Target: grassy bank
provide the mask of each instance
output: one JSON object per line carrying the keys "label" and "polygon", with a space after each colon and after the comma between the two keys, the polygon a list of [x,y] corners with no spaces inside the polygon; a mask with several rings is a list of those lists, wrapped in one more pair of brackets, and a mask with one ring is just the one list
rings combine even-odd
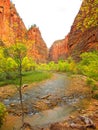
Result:
{"label": "grassy bank", "polygon": [[[22,76],[23,74],[23,84],[29,84],[35,82],[39,82],[49,78],[51,78],[52,74],[50,72],[36,71],[31,71],[27,72],[23,72]],[[18,77],[14,77],[14,73],[13,72],[13,77],[10,79],[2,79],[0,82],[0,86],[8,85],[13,84],[18,84],[19,82],[19,78]]]}

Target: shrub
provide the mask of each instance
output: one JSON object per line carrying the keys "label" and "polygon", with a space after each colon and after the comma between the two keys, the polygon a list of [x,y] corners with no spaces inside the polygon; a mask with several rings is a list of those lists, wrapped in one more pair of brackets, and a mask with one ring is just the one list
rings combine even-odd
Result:
{"label": "shrub", "polygon": [[96,91],[98,89],[96,83],[96,81],[91,78],[87,78],[86,82],[88,86],[89,85],[91,87],[91,91]]}
{"label": "shrub", "polygon": [[87,78],[87,82],[86,80],[87,85],[91,85],[89,86],[94,87],[96,86],[96,82],[92,79],[91,78]]}
{"label": "shrub", "polygon": [[1,126],[2,125],[4,120],[7,113],[6,110],[6,106],[5,108],[4,104],[0,103],[0,128]]}
{"label": "shrub", "polygon": [[86,76],[91,78],[95,80],[98,80],[98,52],[96,51],[92,52],[88,52],[82,53],[81,58],[81,60],[78,64],[77,69],[78,67],[78,72],[81,74],[86,75]]}
{"label": "shrub", "polygon": [[92,97],[98,100],[98,94],[96,94]]}

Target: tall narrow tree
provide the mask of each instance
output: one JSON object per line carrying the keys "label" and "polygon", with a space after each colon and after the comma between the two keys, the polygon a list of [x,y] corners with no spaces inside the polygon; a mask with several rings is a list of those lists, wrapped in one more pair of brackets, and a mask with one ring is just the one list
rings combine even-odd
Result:
{"label": "tall narrow tree", "polygon": [[25,45],[21,43],[18,43],[14,44],[14,45],[10,47],[9,52],[10,56],[14,59],[17,64],[17,68],[18,82],[18,87],[17,87],[19,92],[20,100],[21,107],[22,113],[22,126],[24,123],[24,109],[23,104],[22,91],[22,87],[23,83],[22,78],[22,71],[23,67],[22,64],[23,60],[27,53],[27,51]]}

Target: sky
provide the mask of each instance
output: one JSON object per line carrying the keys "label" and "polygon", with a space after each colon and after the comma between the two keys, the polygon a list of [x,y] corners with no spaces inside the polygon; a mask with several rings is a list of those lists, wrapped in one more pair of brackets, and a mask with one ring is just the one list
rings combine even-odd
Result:
{"label": "sky", "polygon": [[65,38],[65,36],[69,33],[71,26],[73,23],[74,19],[76,16],[78,12],[82,2],[82,0],[10,0],[14,3],[17,10],[24,23],[27,28],[28,29],[31,25],[36,24],[39,29],[41,32],[42,37],[49,48],[52,45],[55,40],[59,40]]}

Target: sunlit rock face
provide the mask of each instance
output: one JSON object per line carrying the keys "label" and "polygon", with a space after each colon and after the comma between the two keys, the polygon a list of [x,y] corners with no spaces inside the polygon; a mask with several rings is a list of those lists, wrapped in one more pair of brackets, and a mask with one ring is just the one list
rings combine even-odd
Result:
{"label": "sunlit rock face", "polygon": [[67,47],[68,40],[68,36],[66,36],[65,39],[55,41],[51,47],[49,51],[49,61],[53,61],[57,62],[58,60],[62,60],[66,59],[66,58],[68,51],[68,45]]}
{"label": "sunlit rock face", "polygon": [[69,34],[68,48],[69,50],[69,56],[71,55],[74,59],[78,60],[79,59],[79,55],[84,52],[89,51],[95,50],[97,49],[98,51],[98,0],[83,0],[83,2],[80,9],[79,13],[77,15],[71,28],[71,30]]}
{"label": "sunlit rock face", "polygon": [[38,27],[34,26],[33,26],[28,30],[27,35],[27,40],[28,38],[27,42],[28,46],[27,44],[28,48],[28,51],[29,49],[28,54],[29,56],[33,57],[33,59],[37,62],[47,62],[48,50],[48,49],[45,42],[44,41],[41,35],[41,33]]}
{"label": "sunlit rock face", "polygon": [[31,27],[28,31],[26,28],[15,7],[16,6],[9,1],[11,0],[0,0],[0,40],[7,46],[9,46],[13,44],[17,41],[23,42],[23,43],[27,45],[28,51],[28,56],[32,57],[34,59],[38,62],[46,62],[47,58],[47,56],[48,50],[46,45],[44,41],[41,36],[41,34],[38,28],[36,27]]}
{"label": "sunlit rock face", "polygon": [[14,39],[18,40],[16,39],[21,40],[22,40],[22,42],[25,37],[27,30],[22,20],[17,12],[17,11],[14,5],[11,3],[10,6],[10,28],[13,30],[14,34]]}
{"label": "sunlit rock face", "polygon": [[9,29],[10,30],[9,26],[10,20],[10,0],[0,0],[0,40],[1,38],[6,41],[7,40],[9,39],[9,35],[8,37],[9,33]]}
{"label": "sunlit rock face", "polygon": [[0,39],[1,39],[7,44],[5,45],[10,45],[16,41],[17,39],[21,39],[24,38],[26,32],[26,28],[22,20],[19,16],[19,15],[16,10],[14,4],[11,3],[10,0],[1,0],[0,3]]}

